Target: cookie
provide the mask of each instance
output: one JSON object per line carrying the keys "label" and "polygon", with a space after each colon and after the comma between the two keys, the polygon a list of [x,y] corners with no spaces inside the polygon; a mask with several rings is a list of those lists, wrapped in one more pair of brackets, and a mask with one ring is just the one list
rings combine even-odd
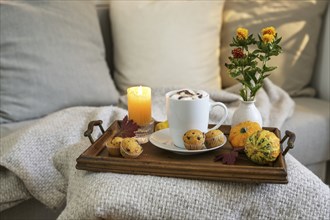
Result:
{"label": "cookie", "polygon": [[217,129],[215,130],[210,130],[210,131],[206,133],[205,138],[205,144],[207,148],[212,148],[220,145],[223,144],[224,140],[224,136],[223,132]]}
{"label": "cookie", "polygon": [[205,146],[204,147],[205,138],[205,134],[199,130],[195,129],[194,129],[187,131],[183,136],[183,141],[186,149],[191,150],[200,150],[204,148]]}

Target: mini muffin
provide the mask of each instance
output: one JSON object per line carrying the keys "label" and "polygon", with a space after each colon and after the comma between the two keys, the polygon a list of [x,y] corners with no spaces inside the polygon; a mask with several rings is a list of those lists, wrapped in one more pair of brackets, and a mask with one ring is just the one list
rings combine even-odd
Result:
{"label": "mini muffin", "polygon": [[110,139],[105,143],[105,144],[110,155],[113,156],[118,156],[122,155],[120,153],[120,149],[121,143],[123,139],[124,138],[118,137],[114,137],[116,138]]}
{"label": "mini muffin", "polygon": [[135,158],[139,156],[143,151],[143,149],[135,138],[124,138],[122,142],[121,141],[120,151],[121,155],[126,158]]}
{"label": "mini muffin", "polygon": [[215,130],[210,130],[210,131],[206,133],[205,144],[207,148],[212,148],[220,145],[223,144],[224,140],[224,136],[223,132],[217,129]]}
{"label": "mini muffin", "polygon": [[186,132],[183,137],[184,144],[186,149],[191,150],[200,150],[204,148],[205,146],[204,147],[205,138],[205,134],[199,130],[195,129],[193,129]]}

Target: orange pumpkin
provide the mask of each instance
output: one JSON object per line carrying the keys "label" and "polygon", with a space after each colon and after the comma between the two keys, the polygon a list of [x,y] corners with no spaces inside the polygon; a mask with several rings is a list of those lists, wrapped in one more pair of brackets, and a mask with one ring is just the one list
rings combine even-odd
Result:
{"label": "orange pumpkin", "polygon": [[232,127],[230,131],[229,138],[228,137],[230,144],[231,142],[232,147],[237,148],[243,148],[245,144],[247,138],[257,131],[262,130],[262,129],[258,123],[257,122],[245,121],[246,122],[242,122]]}

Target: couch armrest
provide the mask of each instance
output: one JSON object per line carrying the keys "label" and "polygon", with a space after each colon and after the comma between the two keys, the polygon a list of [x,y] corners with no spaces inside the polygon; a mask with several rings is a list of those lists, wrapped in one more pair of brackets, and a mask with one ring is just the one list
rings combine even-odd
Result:
{"label": "couch armrest", "polygon": [[312,83],[312,87],[316,89],[318,97],[325,100],[330,100],[330,91],[329,86],[330,88],[329,82],[330,72],[329,57],[330,57],[329,53],[330,43],[329,39],[330,39],[329,33],[330,17],[330,5],[328,2],[328,6],[324,16],[325,16],[323,22],[323,27],[321,30],[322,33],[320,38],[320,42],[318,50],[318,55],[316,64],[315,73],[313,76]]}

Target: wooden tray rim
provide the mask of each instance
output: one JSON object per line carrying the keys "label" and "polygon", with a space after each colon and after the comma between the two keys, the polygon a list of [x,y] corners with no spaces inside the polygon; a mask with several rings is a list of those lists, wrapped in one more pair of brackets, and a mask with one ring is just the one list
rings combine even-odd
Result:
{"label": "wooden tray rim", "polygon": [[[107,139],[114,135],[112,130],[114,126],[119,126],[120,121],[116,119],[103,134],[76,159],[77,162],[76,167],[78,169],[96,172],[110,172],[132,174],[152,175],[161,176],[195,179],[215,180],[222,181],[220,180],[228,181],[243,182],[266,183],[279,183],[284,184],[288,183],[286,163],[283,155],[280,155],[278,159],[281,166],[279,167],[256,166],[236,165],[218,164],[220,170],[209,170],[215,166],[204,164],[204,167],[196,167],[196,163],[185,162],[185,166],[178,171],[176,165],[181,165],[182,162],[176,162],[172,161],[170,165],[165,161],[157,161],[156,163],[153,161],[145,161],[133,159],[129,159],[118,157],[110,157],[90,155],[87,153],[94,150],[98,155],[104,148],[104,146],[95,147],[97,143],[106,138]],[[265,127],[263,128],[273,132],[281,138],[279,129],[272,127]],[[197,175],[187,174],[188,171],[201,172]],[[135,170],[131,171],[127,170],[134,165]],[[230,128],[230,125],[222,125],[221,128],[225,127]],[[175,174],[163,170],[165,167],[167,171],[175,171]],[[269,178],[270,171],[274,178]],[[222,175],[224,174],[230,174],[230,176]],[[281,152],[283,150],[281,144]],[[148,163],[148,167],[144,166]],[[249,176],[245,176],[248,172]],[[163,171],[160,172],[159,169]]]}

